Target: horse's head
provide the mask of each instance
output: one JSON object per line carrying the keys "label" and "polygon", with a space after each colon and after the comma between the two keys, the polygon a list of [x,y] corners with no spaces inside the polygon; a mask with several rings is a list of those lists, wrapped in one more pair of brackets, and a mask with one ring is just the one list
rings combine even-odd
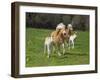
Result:
{"label": "horse's head", "polygon": [[70,36],[71,35],[73,34],[73,26],[70,24],[68,24],[67,28],[67,32]]}
{"label": "horse's head", "polygon": [[68,24],[67,28],[72,31],[73,29],[72,24]]}
{"label": "horse's head", "polygon": [[68,36],[67,35],[66,29],[64,28],[63,27],[60,31],[60,34],[64,37]]}

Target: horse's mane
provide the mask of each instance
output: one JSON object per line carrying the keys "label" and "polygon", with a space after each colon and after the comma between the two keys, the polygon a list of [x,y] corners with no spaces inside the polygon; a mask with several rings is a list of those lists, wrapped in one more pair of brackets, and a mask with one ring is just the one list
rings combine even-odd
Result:
{"label": "horse's mane", "polygon": [[55,31],[57,31],[56,35],[58,35],[59,34],[61,30],[59,29],[57,30]]}

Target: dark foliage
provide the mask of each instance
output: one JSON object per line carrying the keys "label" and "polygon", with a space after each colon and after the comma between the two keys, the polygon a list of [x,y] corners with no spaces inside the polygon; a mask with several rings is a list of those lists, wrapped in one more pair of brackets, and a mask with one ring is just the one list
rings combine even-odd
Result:
{"label": "dark foliage", "polygon": [[46,28],[50,29],[48,28],[52,29],[56,28],[57,24],[61,23],[62,21],[67,27],[68,24],[72,24],[74,29],[79,30],[80,30],[84,31],[89,30],[89,15],[76,15],[62,14],[58,14],[44,13],[28,13],[27,11],[26,16],[26,25],[27,27],[40,28],[44,28],[48,29]]}

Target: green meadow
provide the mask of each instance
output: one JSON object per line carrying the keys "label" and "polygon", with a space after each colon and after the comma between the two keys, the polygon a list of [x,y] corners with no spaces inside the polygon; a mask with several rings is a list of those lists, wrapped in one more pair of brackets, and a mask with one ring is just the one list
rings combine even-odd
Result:
{"label": "green meadow", "polygon": [[45,37],[50,36],[50,33],[54,30],[46,29],[42,29],[30,28],[26,28],[26,67],[33,67],[48,66],[57,66],[70,65],[74,65],[89,64],[89,32],[87,31],[77,31],[77,38],[75,42],[75,47],[74,49],[70,49],[70,51],[66,46],[66,52],[63,56],[63,54],[60,56],[59,57],[57,53],[51,53],[50,58],[47,58],[47,54],[48,53],[44,54],[44,43]]}

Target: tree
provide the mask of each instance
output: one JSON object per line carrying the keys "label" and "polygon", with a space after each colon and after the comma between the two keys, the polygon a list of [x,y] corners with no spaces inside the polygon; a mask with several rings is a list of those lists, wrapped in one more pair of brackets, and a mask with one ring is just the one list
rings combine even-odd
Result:
{"label": "tree", "polygon": [[58,14],[44,13],[28,13],[27,11],[26,16],[26,26],[28,27],[43,28],[54,28],[55,29],[57,25],[58,24],[62,22],[63,23],[67,26],[67,25],[71,23],[73,25],[74,29],[79,30],[84,30],[82,31],[89,30],[89,16],[87,15],[72,15],[62,14]]}

